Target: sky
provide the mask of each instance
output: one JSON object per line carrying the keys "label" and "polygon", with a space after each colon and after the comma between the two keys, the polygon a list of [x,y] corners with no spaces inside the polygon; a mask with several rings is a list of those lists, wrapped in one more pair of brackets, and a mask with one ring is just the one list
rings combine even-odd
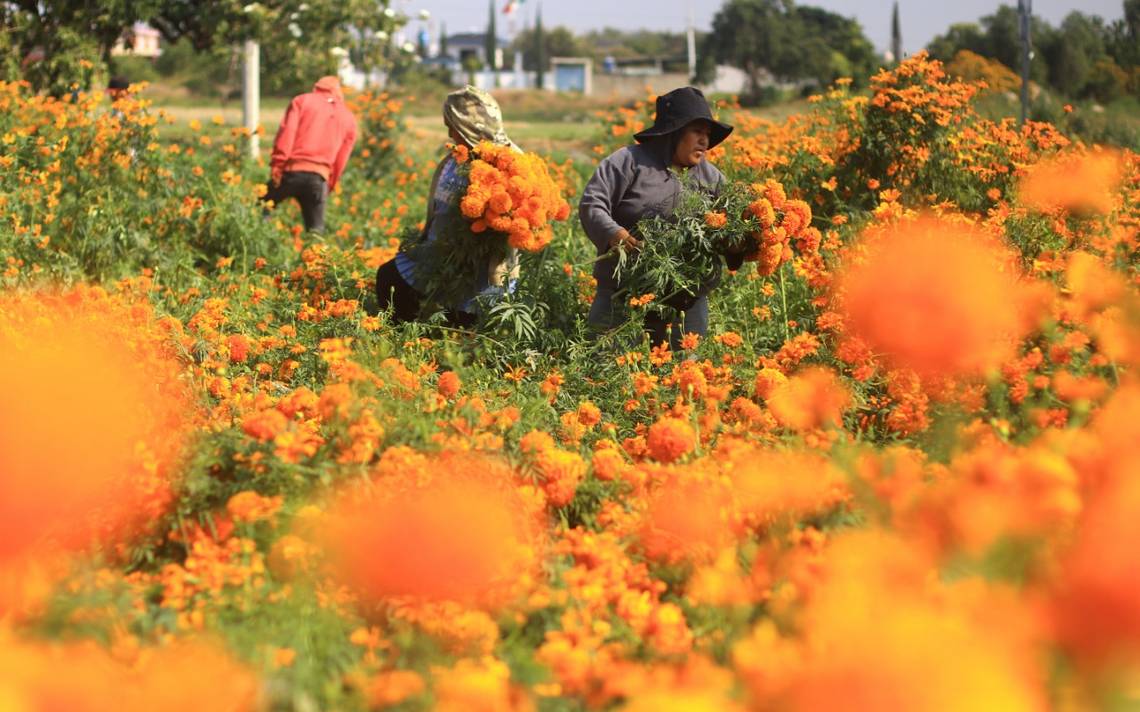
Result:
{"label": "sky", "polygon": [[[713,16],[722,4],[720,0],[546,0],[542,3],[543,23],[547,28],[563,24],[578,33],[608,26],[624,29],[684,30],[691,6],[697,30],[710,30]],[[899,0],[904,52],[911,53],[920,49],[953,23],[976,21],[984,15],[990,14],[1002,3],[998,0],[955,0],[951,3],[932,0]],[[448,33],[486,30],[488,11],[487,0],[391,0],[392,6],[413,16],[424,8],[432,13],[431,23],[445,22]],[[858,0],[813,0],[799,4],[818,6],[859,21],[870,39],[881,51],[889,48],[891,0],[862,1]],[[1122,0],[1033,0],[1033,12],[1056,26],[1072,10],[1099,15],[1109,21],[1122,17]],[[520,30],[525,16],[532,17],[539,0],[523,0],[513,22]],[[500,12],[507,0],[496,0],[497,26],[501,35],[506,35],[509,22]],[[422,23],[415,21],[411,27],[417,29]],[[1007,4],[1016,5],[1016,0],[1007,0]]]}

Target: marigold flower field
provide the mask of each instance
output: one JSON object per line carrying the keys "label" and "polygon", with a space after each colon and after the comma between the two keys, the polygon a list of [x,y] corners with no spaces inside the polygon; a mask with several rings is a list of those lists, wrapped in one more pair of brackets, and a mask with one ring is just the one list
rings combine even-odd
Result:
{"label": "marigold flower field", "polygon": [[[598,338],[586,326],[594,250],[574,219],[552,224],[547,248],[523,255],[519,288],[471,333],[430,323],[395,326],[373,309],[372,274],[422,216],[427,183],[439,157],[401,145],[400,102],[380,93],[352,97],[367,131],[330,206],[325,236],[303,235],[295,205],[260,215],[266,168],[243,158],[243,131],[209,126],[176,140],[159,137],[163,115],[137,99],[60,102],[0,83],[0,708],[18,710],[1070,710],[1131,708],[1140,678],[1140,183],[1140,156],[1083,144],[1047,124],[986,121],[971,106],[978,86],[952,80],[922,54],[875,76],[863,94],[840,82],[782,124],[727,104],[717,109],[737,130],[711,157],[730,179],[753,187],[758,251],[713,292],[710,334],[686,336],[679,351],[643,342],[637,319],[655,295],[634,296],[632,325]],[[645,103],[600,117],[597,154],[604,156],[653,119]],[[570,204],[595,163],[581,159],[547,167]],[[706,215],[710,229],[736,216]]]}

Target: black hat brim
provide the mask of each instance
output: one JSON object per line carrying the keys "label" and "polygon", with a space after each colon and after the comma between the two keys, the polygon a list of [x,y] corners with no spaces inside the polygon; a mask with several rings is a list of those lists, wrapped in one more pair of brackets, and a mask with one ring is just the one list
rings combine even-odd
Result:
{"label": "black hat brim", "polygon": [[634,139],[640,143],[652,138],[669,135],[682,129],[694,121],[703,120],[708,122],[711,126],[709,149],[713,148],[723,142],[733,132],[734,127],[714,119],[697,116],[683,121],[661,125],[656,123],[652,126],[634,135]]}

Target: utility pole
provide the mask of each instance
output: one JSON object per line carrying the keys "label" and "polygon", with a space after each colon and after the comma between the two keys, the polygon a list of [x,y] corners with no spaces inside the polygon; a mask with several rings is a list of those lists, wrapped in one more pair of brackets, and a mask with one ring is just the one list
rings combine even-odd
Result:
{"label": "utility pole", "polygon": [[688,55],[688,70],[690,82],[694,81],[697,71],[697,66],[694,19],[693,2],[689,0],[688,7],[687,53]]}
{"label": "utility pole", "polygon": [[1032,0],[1018,0],[1020,39],[1022,53],[1021,60],[1021,77],[1022,81],[1020,95],[1020,110],[1019,125],[1023,126],[1027,118],[1029,98],[1030,66],[1033,53],[1031,31]]}
{"label": "utility pole", "polygon": [[256,132],[259,122],[259,103],[260,97],[259,74],[259,43],[252,39],[246,39],[243,46],[243,73],[242,92],[243,126],[249,130],[249,139],[248,148],[250,157],[256,160],[259,156],[259,137]]}

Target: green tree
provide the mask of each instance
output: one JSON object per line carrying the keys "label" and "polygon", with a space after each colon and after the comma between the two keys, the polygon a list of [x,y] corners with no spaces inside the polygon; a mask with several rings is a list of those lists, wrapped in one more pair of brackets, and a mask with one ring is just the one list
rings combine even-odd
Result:
{"label": "green tree", "polygon": [[1049,71],[1048,78],[1050,84],[1065,95],[1073,97],[1085,96],[1088,92],[1090,79],[1094,66],[1105,57],[1105,39],[1108,34],[1103,22],[1100,18],[1073,11],[1067,16],[1058,30],[1054,41],[1043,49],[1047,58]]}
{"label": "green tree", "polygon": [[263,89],[268,93],[291,93],[308,87],[318,75],[335,72],[338,60],[331,50],[338,47],[347,50],[355,65],[365,72],[407,61],[405,55],[391,47],[390,34],[408,22],[408,17],[389,8],[390,0],[264,0],[252,2],[241,0],[215,0],[205,3],[188,0],[156,0],[156,9],[145,19],[169,41],[186,40],[198,51],[231,46],[246,39],[256,39],[261,43],[263,67],[273,69],[263,74]]}
{"label": "green tree", "polygon": [[1088,75],[1086,88],[1089,95],[1101,102],[1107,103],[1119,98],[1128,91],[1129,74],[1115,63],[1112,58],[1106,56],[1096,62],[1091,69]]}
{"label": "green tree", "polygon": [[976,23],[957,23],[950,26],[946,33],[935,37],[927,46],[927,50],[930,56],[943,62],[951,62],[961,51],[966,50],[975,54],[985,56],[988,49],[986,38],[980,26]]}
{"label": "green tree", "polygon": [[877,56],[873,45],[858,22],[821,8],[810,6],[795,6],[794,17],[798,23],[797,31],[803,39],[804,74],[815,79],[821,84],[826,85],[841,77],[851,77],[857,84],[864,85],[877,65]]}
{"label": "green tree", "polygon": [[83,0],[20,0],[0,3],[0,24],[4,29],[7,40],[21,61],[23,76],[37,88],[60,96],[74,86],[85,89],[89,88],[98,68],[109,63],[111,49],[134,22],[146,16],[158,0],[110,0],[94,3]]}
{"label": "green tree", "polygon": [[[560,26],[547,30],[541,26],[541,16],[534,29],[524,30],[517,35],[511,46],[511,52],[522,52],[524,70],[535,71],[540,67],[544,70],[549,70],[549,61],[551,57],[581,56],[587,52],[584,43],[567,28]],[[542,48],[539,47],[539,38],[541,32]]]}
{"label": "green tree", "polygon": [[707,80],[718,62],[743,69],[749,78],[749,94],[755,96],[760,93],[766,72],[778,79],[810,79],[826,84],[841,76],[859,77],[862,81],[873,70],[876,59],[873,47],[857,22],[820,8],[808,6],[796,6],[789,0],[728,0],[714,18],[712,32],[703,39],[697,78]]}
{"label": "green tree", "polygon": [[[536,22],[534,30],[533,56],[534,68],[536,75],[536,81],[535,86],[539,89],[544,89],[544,79],[548,55],[547,49],[546,36],[542,22],[541,4],[536,12]],[[526,59],[524,53],[524,68]]]}
{"label": "green tree", "polygon": [[496,26],[495,7],[494,0],[489,0],[489,16],[485,39],[485,57],[487,66],[494,71],[498,70],[497,60],[498,40]]}
{"label": "green tree", "polygon": [[758,95],[764,83],[766,71],[777,77],[793,79],[803,76],[803,59],[802,42],[793,13],[793,3],[789,0],[728,0],[713,18],[712,31],[703,41],[701,55],[705,58],[698,76],[707,76],[711,63],[728,64],[742,69],[748,77],[750,95]]}
{"label": "green tree", "polygon": [[[1021,66],[1020,20],[1016,7],[1002,4],[994,14],[983,17],[981,23],[984,33],[984,43],[979,54],[996,60],[1008,67],[1017,68]],[[1051,63],[1046,60],[1047,49],[1057,45],[1057,32],[1045,21],[1035,15],[1031,22],[1030,29],[1035,55],[1031,62],[1030,75],[1033,80],[1043,82],[1048,80]]]}
{"label": "green tree", "polygon": [[893,61],[897,63],[902,61],[902,45],[901,26],[899,14],[899,6],[897,0],[895,0],[892,11],[891,28],[891,49]]}
{"label": "green tree", "polygon": [[1123,4],[1123,17],[1108,28],[1106,42],[1106,50],[1118,66],[1126,70],[1133,70],[1140,67],[1140,0],[1125,0]]}

